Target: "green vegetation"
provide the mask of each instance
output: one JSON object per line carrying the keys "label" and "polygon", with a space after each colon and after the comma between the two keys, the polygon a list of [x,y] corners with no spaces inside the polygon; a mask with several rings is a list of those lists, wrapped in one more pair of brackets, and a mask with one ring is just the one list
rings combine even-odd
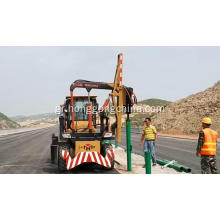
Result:
{"label": "green vegetation", "polygon": [[138,113],[132,117],[131,120],[131,127],[136,128],[143,127],[144,125],[144,121],[146,117],[154,118],[153,117],[158,113],[144,113],[146,114],[142,113]]}
{"label": "green vegetation", "polygon": [[[153,113],[135,113],[133,117],[131,117],[131,126],[134,128],[139,128],[144,126],[144,120],[146,117],[150,117],[151,118],[155,117],[157,113],[155,112],[151,112]],[[164,108],[168,106],[171,102],[166,100],[151,98],[153,99],[148,99],[138,102],[138,105],[147,105],[153,107],[164,107]],[[124,124],[123,125],[124,127]]]}
{"label": "green vegetation", "polygon": [[9,120],[9,118],[7,116],[0,112],[0,120]]}
{"label": "green vegetation", "polygon": [[14,128],[18,128],[19,126],[18,124],[7,117],[7,116],[0,112],[0,129],[7,129]]}
{"label": "green vegetation", "polygon": [[148,99],[138,102],[138,104],[142,104],[152,106],[156,106],[154,107],[159,106],[163,106],[165,107],[171,103],[170,101],[166,101],[166,100],[151,98],[153,99]]}

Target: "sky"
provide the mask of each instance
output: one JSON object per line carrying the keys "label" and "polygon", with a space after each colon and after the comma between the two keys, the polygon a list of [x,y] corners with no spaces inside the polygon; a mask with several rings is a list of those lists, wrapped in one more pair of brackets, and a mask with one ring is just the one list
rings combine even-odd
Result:
{"label": "sky", "polygon": [[[123,79],[123,84],[132,87],[139,101],[150,98],[157,98],[174,101],[184,98],[190,95],[204,90],[214,85],[220,78],[220,47],[188,47],[184,46],[178,47],[174,46],[168,47],[158,46],[134,47],[130,46],[126,47],[80,46],[68,46],[64,47],[52,46],[36,46],[32,47],[28,46],[21,47],[13,46],[9,47],[1,46],[0,51],[0,111],[8,116],[37,114],[41,113],[54,112],[55,106],[63,103],[66,95],[69,95],[69,89],[72,82],[78,79],[105,82],[113,82],[116,68],[118,54],[122,52],[124,56]],[[99,90],[93,90],[91,94],[99,96],[98,100],[101,105],[108,96],[109,91]],[[81,89],[80,94],[87,95],[85,89]]]}

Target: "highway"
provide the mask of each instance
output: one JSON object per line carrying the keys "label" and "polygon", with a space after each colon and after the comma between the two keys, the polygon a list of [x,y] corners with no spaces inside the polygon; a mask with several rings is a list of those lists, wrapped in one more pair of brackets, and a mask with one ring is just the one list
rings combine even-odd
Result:
{"label": "highway", "polygon": [[[3,174],[54,174],[59,173],[56,165],[52,164],[50,160],[50,151],[51,137],[52,133],[57,133],[57,126],[53,126],[55,127],[50,127],[32,131],[26,131],[21,133],[5,135],[0,137],[0,173]],[[70,172],[65,172],[66,175],[70,173],[74,174],[114,174],[118,173],[115,169],[111,171],[107,170],[95,169],[89,166],[82,166],[75,169]]]}
{"label": "highway", "polygon": [[[192,173],[196,174],[200,174],[201,173],[200,164],[200,158],[196,157],[195,152],[197,144],[197,140],[183,139],[160,136],[159,135],[158,141],[155,148],[157,158],[160,159],[175,160],[179,162],[181,164],[189,167],[192,169]],[[132,129],[132,132],[131,136],[133,151],[131,152],[144,156],[143,149],[138,147],[138,144],[140,140],[141,135],[140,132],[135,129]],[[218,154],[220,146],[219,142],[218,144],[217,153],[217,167],[220,172],[220,155]],[[126,143],[125,131],[123,131],[122,140],[122,145],[119,145],[123,147],[127,144]]]}
{"label": "highway", "polygon": [[[51,137],[52,133],[57,133],[57,126],[30,131],[25,131],[21,133],[0,136],[0,173],[4,173],[11,174],[15,173],[22,174],[44,174],[53,173],[51,174],[59,173],[56,165],[50,163],[50,151]],[[191,168],[193,173],[200,173],[200,159],[194,155],[197,142],[196,140],[180,139],[160,136],[156,148],[156,154],[158,158],[162,159],[175,160],[182,164]],[[90,167],[83,166],[66,173],[88,174],[86,173],[104,174],[109,174],[118,173],[115,169],[110,171],[94,169]],[[133,129],[132,132],[132,140],[133,152],[143,156],[143,149],[139,148],[138,145],[141,135],[138,131]],[[122,133],[122,144],[119,146],[125,147],[126,143],[124,130]],[[220,172],[220,156],[217,154],[217,166]],[[218,151],[220,145],[218,143]]]}

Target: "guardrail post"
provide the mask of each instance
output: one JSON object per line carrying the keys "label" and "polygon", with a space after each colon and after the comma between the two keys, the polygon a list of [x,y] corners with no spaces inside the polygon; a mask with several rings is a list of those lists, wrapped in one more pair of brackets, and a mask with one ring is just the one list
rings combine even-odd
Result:
{"label": "guardrail post", "polygon": [[146,174],[151,174],[151,153],[149,152],[145,152],[145,160]]}
{"label": "guardrail post", "polygon": [[128,171],[132,171],[131,156],[131,149],[132,151],[131,142],[131,125],[129,117],[129,114],[127,114],[126,127],[126,132],[127,148],[127,169]]}

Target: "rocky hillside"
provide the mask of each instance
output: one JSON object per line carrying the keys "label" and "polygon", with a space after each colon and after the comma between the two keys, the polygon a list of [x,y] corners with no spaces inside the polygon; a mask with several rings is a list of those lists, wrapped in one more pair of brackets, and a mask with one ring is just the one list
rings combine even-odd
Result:
{"label": "rocky hillside", "polygon": [[[171,102],[166,100],[151,98],[153,99],[148,99],[138,102],[137,105],[134,105],[132,113],[130,116],[131,120],[131,126],[134,128],[142,128],[144,125],[144,119],[147,117],[152,117],[167,107]],[[125,114],[123,120],[122,118],[123,124],[124,127],[125,125],[126,115]]]}
{"label": "rocky hillside", "polygon": [[212,128],[218,131],[220,135],[220,81],[214,86],[204,91],[193,95],[173,103],[169,105],[165,108],[164,112],[161,112],[154,116],[153,120],[153,124],[157,127],[157,129],[165,133],[182,134],[196,134],[201,128],[201,119],[206,116],[212,118],[213,122]]}
{"label": "rocky hillside", "polygon": [[163,106],[165,107],[171,103],[170,101],[160,99],[152,98],[153,99],[148,99],[138,102],[138,105],[143,104],[141,105],[156,106]]}
{"label": "rocky hillside", "polygon": [[54,124],[58,122],[58,116],[54,113],[45,113],[43,114],[39,114],[27,116],[20,115],[18,116],[11,117],[11,120],[15,121],[23,127],[31,127],[35,125],[42,124]]}
{"label": "rocky hillside", "polygon": [[13,121],[7,117],[7,116],[0,112],[0,129],[7,129],[14,128],[18,128],[20,127],[19,124]]}

